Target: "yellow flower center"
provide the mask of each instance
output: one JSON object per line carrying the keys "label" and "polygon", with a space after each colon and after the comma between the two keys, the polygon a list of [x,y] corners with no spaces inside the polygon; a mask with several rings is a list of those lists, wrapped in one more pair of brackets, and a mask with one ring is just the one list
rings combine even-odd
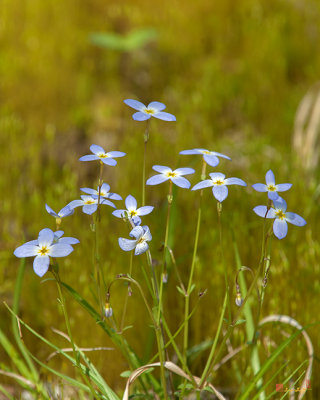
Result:
{"label": "yellow flower center", "polygon": [[136,210],[132,210],[130,211],[129,212],[129,216],[132,217],[137,215],[137,211]]}
{"label": "yellow flower center", "polygon": [[267,187],[268,192],[269,191],[273,191],[271,192],[276,191],[276,189],[275,185],[271,184],[270,183]]}
{"label": "yellow flower center", "polygon": [[91,199],[87,199],[89,200],[85,200],[84,204],[88,205],[93,204],[95,204],[95,200]]}
{"label": "yellow flower center", "polygon": [[176,173],[174,172],[168,172],[167,175],[170,179],[171,178],[176,177]]}
{"label": "yellow flower center", "polygon": [[148,114],[153,114],[156,112],[152,109],[150,109],[146,108],[145,110],[144,108],[144,112]]}
{"label": "yellow flower center", "polygon": [[286,215],[282,210],[277,210],[275,213],[276,217],[280,219],[281,220],[285,219]]}
{"label": "yellow flower center", "polygon": [[139,244],[145,241],[146,240],[142,237],[138,240],[138,244]]}
{"label": "yellow flower center", "polygon": [[224,180],[218,179],[214,182],[216,185],[223,185],[224,184]]}
{"label": "yellow flower center", "polygon": [[208,155],[212,154],[211,153],[211,152],[207,150],[203,150],[202,153]]}
{"label": "yellow flower center", "polygon": [[108,154],[104,153],[100,153],[99,152],[98,157],[103,158],[107,158],[110,156]]}
{"label": "yellow flower center", "polygon": [[48,254],[49,252],[49,248],[48,250],[47,246],[43,246],[38,250],[38,254],[42,256],[44,256]]}

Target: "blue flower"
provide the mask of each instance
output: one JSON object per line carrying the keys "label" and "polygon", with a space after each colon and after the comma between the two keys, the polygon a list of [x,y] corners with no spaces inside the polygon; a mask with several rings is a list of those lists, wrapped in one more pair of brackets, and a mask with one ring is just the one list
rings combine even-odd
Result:
{"label": "blue flower", "polygon": [[[100,197],[107,199],[116,200],[122,200],[122,197],[119,195],[115,193],[110,193],[110,187],[107,183],[103,183],[100,190]],[[82,190],[83,192],[91,195],[92,197],[97,198],[99,195],[99,188],[98,186],[97,190],[89,188],[81,188],[81,192]]]}
{"label": "blue flower", "polygon": [[139,225],[141,223],[141,219],[140,216],[143,216],[148,214],[152,212],[154,208],[153,206],[145,206],[138,208],[137,207],[137,202],[135,198],[131,195],[128,195],[125,201],[125,204],[127,209],[125,210],[116,210],[111,213],[118,218],[122,218],[125,216],[132,220],[135,225]]}
{"label": "blue flower", "polygon": [[133,114],[132,118],[137,121],[142,121],[147,120],[151,118],[151,116],[165,121],[176,121],[176,117],[173,115],[163,111],[166,107],[164,104],[156,101],[151,102],[147,107],[139,101],[131,99],[127,99],[123,102],[139,112]]}
{"label": "blue flower", "polygon": [[[97,209],[98,205],[98,198],[88,195],[81,195],[81,200],[76,200],[72,201],[68,204],[70,208],[74,209],[75,208],[83,205],[82,210],[83,212],[90,215],[94,213]],[[116,206],[110,201],[106,199],[100,197],[100,201],[99,203],[102,204],[108,205],[114,208],[116,208]]]}
{"label": "blue flower", "polygon": [[125,251],[130,251],[134,249],[135,249],[135,255],[139,255],[145,252],[149,249],[149,246],[147,242],[152,240],[152,236],[148,227],[149,226],[135,226],[137,227],[133,228],[129,235],[130,236],[134,238],[136,238],[132,240],[124,238],[119,238],[118,240],[120,248]]}
{"label": "blue flower", "polygon": [[275,185],[275,178],[273,173],[270,169],[266,174],[265,179],[266,177],[266,184],[258,183],[251,186],[257,191],[260,192],[268,192],[268,198],[271,200],[276,200],[279,196],[280,195],[276,192],[281,192],[289,190],[293,184],[287,183]]}
{"label": "blue flower", "polygon": [[71,237],[62,237],[64,233],[64,231],[60,230],[54,232],[54,243],[60,243],[72,245],[80,243],[78,239]]}
{"label": "blue flower", "polygon": [[199,154],[203,155],[203,159],[205,160],[207,164],[213,167],[217,166],[219,163],[219,158],[217,157],[221,157],[226,159],[231,160],[231,158],[223,154],[217,152],[211,151],[204,149],[193,149],[189,150],[184,150],[179,153],[185,155]]}
{"label": "blue flower", "polygon": [[54,232],[50,229],[46,228],[41,230],[39,234],[38,239],[26,243],[19,247],[14,251],[14,255],[19,258],[30,257],[35,257],[33,264],[34,271],[38,276],[42,277],[48,270],[50,262],[50,257],[64,257],[68,255],[73,251],[73,247],[68,243],[72,240],[75,241],[78,239],[72,238],[64,238],[68,240],[66,242],[60,241],[63,240],[56,237],[56,240]]}
{"label": "blue flower", "polygon": [[261,217],[266,218],[274,218],[273,231],[276,237],[280,239],[284,238],[287,234],[288,228],[287,222],[297,226],[302,226],[306,225],[306,221],[302,217],[295,213],[290,212],[286,212],[287,206],[285,200],[279,197],[275,200],[273,200],[274,207],[268,209],[266,206],[257,206],[253,209],[256,214]]}
{"label": "blue flower", "polygon": [[192,190],[196,190],[201,189],[208,187],[212,187],[212,191],[215,198],[220,202],[226,199],[228,195],[228,190],[227,185],[236,185],[247,186],[245,182],[238,178],[233,178],[235,177],[225,179],[225,175],[221,173],[210,173],[209,175],[212,179],[207,179],[200,182],[193,187]]}
{"label": "blue flower", "polygon": [[59,219],[72,215],[74,211],[75,210],[71,209],[70,208],[68,205],[64,207],[57,213],[50,208],[46,203],[45,205],[46,211],[52,216],[56,218],[57,219]]}
{"label": "blue flower", "polygon": [[80,157],[79,161],[88,161],[99,160],[105,164],[112,166],[115,166],[117,163],[117,161],[113,159],[117,157],[122,157],[126,155],[126,153],[115,151],[108,152],[106,153],[104,149],[100,146],[93,144],[90,147],[90,149],[93,154],[91,155],[87,155]]}
{"label": "blue flower", "polygon": [[166,181],[171,180],[175,184],[180,187],[185,188],[190,188],[191,184],[187,179],[182,177],[182,175],[194,174],[195,170],[191,168],[179,168],[173,171],[172,169],[166,166],[154,165],[152,168],[156,171],[160,173],[160,174],[155,175],[148,179],[146,183],[148,185],[156,185]]}

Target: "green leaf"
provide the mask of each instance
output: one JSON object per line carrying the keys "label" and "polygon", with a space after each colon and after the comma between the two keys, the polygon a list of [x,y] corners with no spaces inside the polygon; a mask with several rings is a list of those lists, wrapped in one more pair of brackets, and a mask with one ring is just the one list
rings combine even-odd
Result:
{"label": "green leaf", "polygon": [[236,326],[246,322],[246,320],[245,319],[241,319],[237,321],[234,325]]}
{"label": "green leaf", "polygon": [[130,374],[131,376],[131,371],[129,370],[125,370],[127,371],[124,371],[121,373],[120,374],[121,377],[125,378],[129,378]]}

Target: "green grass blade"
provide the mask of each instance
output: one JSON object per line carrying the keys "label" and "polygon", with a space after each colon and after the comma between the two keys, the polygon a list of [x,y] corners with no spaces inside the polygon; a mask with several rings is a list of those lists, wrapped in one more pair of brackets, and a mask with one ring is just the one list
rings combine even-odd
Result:
{"label": "green grass blade", "polygon": [[301,330],[299,330],[293,334],[278,347],[271,355],[262,366],[251,382],[249,383],[244,392],[240,397],[239,400],[245,400],[249,398],[248,396],[254,389],[257,383],[264,375],[266,373],[282,352],[301,332]]}
{"label": "green grass blade", "polygon": [[[20,337],[19,331],[16,318],[12,315],[12,330],[15,340],[20,351],[32,375],[32,381],[39,381],[39,375],[33,363],[23,342]],[[19,304],[21,291],[25,268],[26,260],[25,258],[22,258],[20,264],[14,292],[13,305],[13,310],[15,314],[19,315]]]}
{"label": "green grass blade", "polygon": [[0,392],[10,400],[16,400],[1,384],[0,387]]}

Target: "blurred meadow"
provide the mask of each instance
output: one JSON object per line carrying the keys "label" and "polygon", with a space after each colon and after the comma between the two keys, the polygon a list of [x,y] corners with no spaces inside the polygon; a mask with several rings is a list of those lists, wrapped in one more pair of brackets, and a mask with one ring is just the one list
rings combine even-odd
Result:
{"label": "blurred meadow", "polygon": [[[152,165],[158,164],[173,167],[192,167],[198,172],[189,178],[193,185],[199,181],[201,161],[197,156],[178,155],[184,149],[205,148],[229,155],[233,161],[221,160],[216,170],[242,179],[249,184],[247,188],[232,187],[222,212],[224,256],[232,288],[232,304],[234,308],[236,270],[241,264],[256,270],[260,257],[263,222],[252,211],[256,205],[265,203],[265,196],[251,189],[251,184],[264,181],[266,171],[272,168],[278,182],[292,182],[293,188],[284,194],[289,210],[303,216],[308,222],[302,229],[291,225],[284,240],[272,239],[272,261],[261,317],[276,314],[288,315],[304,326],[319,322],[320,271],[319,184],[320,170],[318,164],[320,140],[319,82],[320,60],[320,2],[316,0],[240,0],[181,2],[175,0],[156,2],[141,0],[42,1],[38,0],[2,0],[0,6],[0,131],[1,157],[0,298],[11,305],[20,260],[13,256],[14,249],[26,241],[35,239],[42,228],[54,228],[54,219],[45,211],[45,202],[56,211],[80,196],[80,187],[97,187],[98,168],[95,163],[80,163],[79,157],[88,153],[92,142],[110,150],[125,151],[127,156],[118,160],[118,166],[105,168],[104,179],[124,200],[129,193],[141,201],[141,183],[144,123],[131,120],[133,111],[122,102],[129,97],[147,104],[155,100],[165,103],[168,111],[176,116],[177,123],[168,123],[155,119],[151,121],[147,160],[147,177],[152,175]],[[198,291],[207,290],[190,322],[190,346],[213,339],[225,293],[224,266],[220,255],[216,203],[209,189],[204,191],[204,204],[195,277],[196,289],[190,301],[195,304]],[[33,273],[31,258],[27,260],[21,295],[20,317],[39,333],[64,347],[64,341],[52,331],[52,327],[65,331],[64,319],[57,306],[57,289],[52,281],[44,282]],[[81,243],[68,258],[60,260],[61,279],[95,304],[91,275],[93,233],[89,230],[90,218],[77,209],[74,216],[64,219],[61,227],[67,236],[77,237]],[[187,282],[192,256],[197,215],[198,192],[175,190],[169,239],[183,280]],[[117,274],[128,272],[129,256],[118,247],[118,237],[128,237],[125,225],[111,215],[111,209],[105,205],[102,209],[101,264],[107,285]],[[140,296],[135,291],[128,303],[127,325],[133,326],[123,333],[144,363],[152,357],[154,342]],[[114,346],[106,335],[73,299],[66,297],[75,342],[81,347]],[[167,186],[146,187],[146,205],[155,205],[155,211],[145,218],[153,236],[151,246],[154,258],[162,259],[161,245],[165,229]],[[118,349],[90,353],[91,358],[110,386],[116,391],[124,390],[125,380],[119,374],[129,368]],[[249,350],[245,350],[218,370],[214,378],[215,386],[227,390],[231,399],[239,383],[235,370],[239,368],[250,382]],[[177,281],[169,268],[169,280],[165,290],[165,305],[169,325],[176,331],[183,315],[183,299],[176,289]],[[315,348],[312,385],[305,398],[320,399],[319,324],[306,328]],[[308,358],[305,343],[301,336],[283,353],[274,369],[289,361],[292,370]],[[270,325],[261,331],[261,359],[267,358],[272,346],[268,341],[279,343],[283,340],[279,327]],[[28,349],[40,359],[45,360],[51,350],[27,331],[23,330],[23,337]],[[127,288],[119,282],[112,289],[112,306],[116,318],[120,319]],[[9,311],[0,303],[0,329],[12,339]],[[201,374],[207,355],[206,349],[192,361],[191,368],[194,375]],[[50,366],[73,375],[72,367],[56,355],[50,362]],[[245,325],[239,325],[232,338],[233,348],[245,341]],[[142,280],[141,265],[143,257],[134,259],[133,277]],[[10,364],[9,356],[0,345],[0,368]],[[13,383],[12,379],[0,376],[0,382],[8,386]],[[56,379],[40,368],[44,380]],[[250,273],[246,273],[247,285],[251,280]]]}

